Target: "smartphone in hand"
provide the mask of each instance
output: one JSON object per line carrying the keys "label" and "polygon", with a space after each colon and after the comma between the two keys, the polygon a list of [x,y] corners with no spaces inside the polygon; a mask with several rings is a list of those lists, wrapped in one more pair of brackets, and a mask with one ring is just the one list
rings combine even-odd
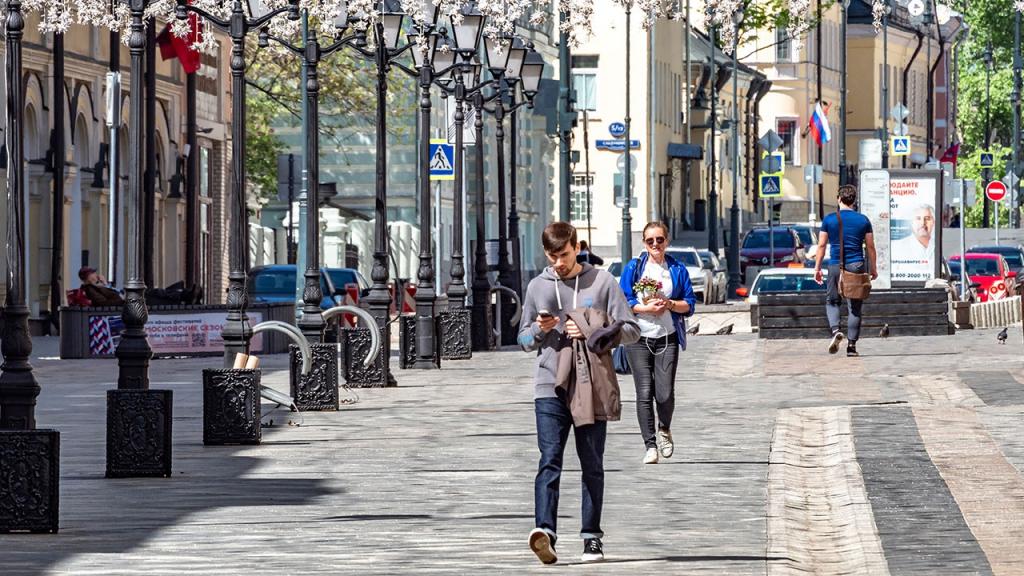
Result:
{"label": "smartphone in hand", "polygon": [[538,311],[538,315],[543,319],[547,320],[553,317],[553,315],[550,311],[546,309],[543,309]]}

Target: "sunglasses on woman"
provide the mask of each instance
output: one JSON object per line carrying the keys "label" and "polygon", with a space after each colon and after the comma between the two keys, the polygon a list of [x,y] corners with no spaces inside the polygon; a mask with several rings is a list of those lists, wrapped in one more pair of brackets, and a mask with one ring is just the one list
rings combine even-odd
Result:
{"label": "sunglasses on woman", "polygon": [[645,238],[645,243],[649,246],[654,246],[656,242],[659,246],[666,242],[666,238],[662,236],[657,237]]}

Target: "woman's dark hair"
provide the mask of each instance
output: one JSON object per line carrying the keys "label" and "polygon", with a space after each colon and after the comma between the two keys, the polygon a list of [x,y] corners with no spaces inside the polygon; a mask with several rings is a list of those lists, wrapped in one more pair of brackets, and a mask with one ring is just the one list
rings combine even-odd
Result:
{"label": "woman's dark hair", "polygon": [[575,248],[577,244],[577,236],[576,229],[569,223],[562,221],[555,221],[546,226],[542,234],[542,244],[545,252],[554,254],[563,250],[567,244]]}
{"label": "woman's dark hair", "polygon": [[642,236],[646,236],[646,232],[650,229],[655,228],[660,228],[668,237],[669,231],[668,226],[664,222],[660,221],[652,221],[646,224],[642,232]]}
{"label": "woman's dark hair", "polygon": [[839,187],[838,194],[840,202],[848,206],[852,206],[856,204],[858,193],[857,189],[855,186],[847,184]]}

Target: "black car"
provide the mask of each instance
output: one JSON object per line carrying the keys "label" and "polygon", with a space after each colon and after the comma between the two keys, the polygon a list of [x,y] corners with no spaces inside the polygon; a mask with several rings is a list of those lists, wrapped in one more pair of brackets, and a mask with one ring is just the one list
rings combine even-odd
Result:
{"label": "black car", "polygon": [[1024,269],[1024,248],[1019,245],[985,245],[981,246],[974,246],[967,250],[968,253],[981,253],[998,254],[1004,257],[1010,269],[1020,274]]}

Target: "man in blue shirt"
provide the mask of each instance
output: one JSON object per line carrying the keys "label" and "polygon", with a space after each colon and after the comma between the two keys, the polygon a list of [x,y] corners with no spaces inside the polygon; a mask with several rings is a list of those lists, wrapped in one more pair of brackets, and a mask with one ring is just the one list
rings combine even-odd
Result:
{"label": "man in blue shirt", "polygon": [[[872,281],[877,278],[876,253],[871,222],[868,218],[853,209],[857,199],[857,191],[854,186],[844,185],[839,188],[838,198],[839,210],[826,216],[822,221],[815,264],[815,282],[823,284],[822,265],[826,244],[830,251],[830,260],[828,268],[826,310],[832,334],[828,353],[835,354],[845,336],[840,330],[840,307],[842,300],[839,291],[840,257],[842,253],[846,270],[851,273],[861,274],[870,269]],[[862,300],[847,299],[849,311],[847,356],[859,356],[855,345],[860,333]],[[841,217],[842,236],[839,231]]]}

